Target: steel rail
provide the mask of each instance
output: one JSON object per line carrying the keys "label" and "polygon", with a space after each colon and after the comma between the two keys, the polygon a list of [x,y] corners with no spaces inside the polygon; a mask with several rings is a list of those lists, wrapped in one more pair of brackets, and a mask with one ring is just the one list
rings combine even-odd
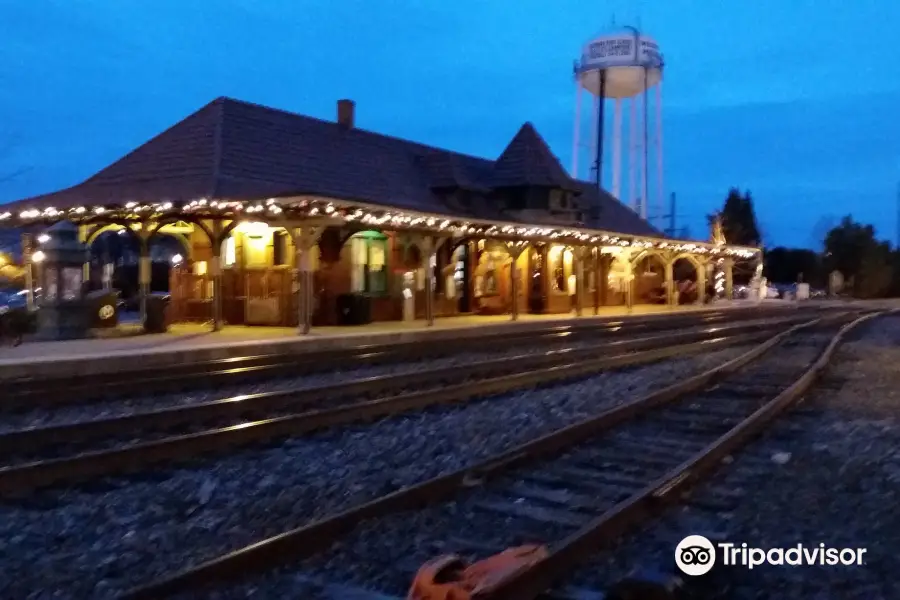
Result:
{"label": "steel rail", "polygon": [[688,489],[717,469],[725,457],[732,454],[754,437],[763,432],[770,423],[803,397],[827,368],[835,351],[847,333],[862,323],[886,313],[871,313],[860,317],[845,325],[838,331],[810,367],[791,385],[745,419],[680,465],[671,470],[639,492],[617,504],[551,549],[547,557],[508,578],[486,594],[473,596],[479,600],[531,600],[538,597],[593,553],[623,534],[632,527],[658,513],[663,508],[679,501]]}
{"label": "steel rail", "polygon": [[252,545],[129,590],[123,597],[136,599],[157,598],[206,586],[213,582],[234,579],[321,551],[364,521],[446,500],[465,489],[480,485],[504,472],[561,451],[691,393],[702,389],[723,377],[738,371],[787,339],[796,332],[845,317],[845,313],[801,323],[771,337],[751,350],[721,365],[655,392],[604,411],[597,415],[520,445],[477,464],[385,495],[371,501],[256,543]]}
{"label": "steel rail", "polygon": [[712,337],[770,330],[797,321],[792,318],[701,328],[685,331],[609,341],[583,348],[558,348],[539,353],[522,354],[510,357],[395,375],[385,375],[357,378],[334,385],[300,386],[285,390],[236,395],[191,405],[171,407],[114,417],[17,430],[0,434],[0,452],[11,453],[26,451],[32,452],[48,446],[81,442],[106,436],[117,436],[217,420],[245,418],[287,408],[296,409],[314,406],[325,401],[334,402],[351,396],[381,394],[412,389],[424,390],[440,386],[444,382],[454,382],[548,367],[554,364],[595,359],[600,352],[633,352],[701,341]]}
{"label": "steel rail", "polygon": [[20,494],[36,488],[65,483],[73,483],[97,477],[134,471],[159,462],[197,458],[201,454],[220,451],[251,443],[304,434],[334,426],[367,421],[439,405],[493,396],[520,389],[575,379],[605,370],[646,364],[667,358],[752,342],[769,334],[758,331],[732,337],[720,337],[684,344],[595,358],[584,361],[566,359],[562,364],[484,379],[329,408],[296,413],[242,424],[129,445],[109,450],[87,452],[73,456],[0,468],[0,494]]}
{"label": "steel rail", "polygon": [[564,343],[578,336],[595,335],[617,337],[645,332],[666,331],[692,324],[709,324],[723,321],[736,322],[785,313],[786,309],[748,309],[706,313],[675,315],[655,315],[622,319],[588,320],[578,323],[536,328],[493,335],[487,338],[460,336],[424,341],[358,345],[350,348],[253,355],[156,367],[146,367],[112,373],[103,373],[46,379],[37,377],[0,380],[5,392],[0,411],[26,410],[35,406],[51,406],[83,403],[115,394],[135,392],[156,393],[222,385],[231,385],[277,377],[297,376],[336,369],[347,365],[368,366],[444,356],[475,348],[483,350],[501,349],[519,341],[547,344]]}

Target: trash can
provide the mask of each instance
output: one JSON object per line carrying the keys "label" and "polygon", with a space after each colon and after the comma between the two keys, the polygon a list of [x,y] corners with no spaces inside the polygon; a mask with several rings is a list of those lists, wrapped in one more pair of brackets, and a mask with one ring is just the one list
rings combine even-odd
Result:
{"label": "trash can", "polygon": [[530,313],[535,314],[542,314],[545,310],[547,305],[546,296],[542,295],[530,295],[528,299],[528,309]]}
{"label": "trash can", "polygon": [[25,307],[11,307],[4,305],[0,305],[0,346],[5,341],[12,341],[17,343],[26,335],[34,334],[37,329],[36,311],[29,310]]}
{"label": "trash can", "polygon": [[88,310],[91,328],[99,328],[103,329],[116,327],[118,324],[118,314],[119,290],[96,290],[86,293],[85,298],[86,311]]}
{"label": "trash can", "polygon": [[359,325],[371,323],[371,300],[368,296],[360,294],[342,294],[337,296],[337,316],[339,325]]}
{"label": "trash can", "polygon": [[169,294],[149,294],[146,299],[146,314],[143,325],[145,332],[150,333],[162,333],[168,331],[167,309],[170,298]]}

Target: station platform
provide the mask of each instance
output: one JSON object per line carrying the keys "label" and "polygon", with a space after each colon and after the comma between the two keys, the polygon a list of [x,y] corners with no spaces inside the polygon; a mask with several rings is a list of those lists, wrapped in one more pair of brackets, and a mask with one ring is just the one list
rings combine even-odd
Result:
{"label": "station platform", "polygon": [[568,314],[541,315],[523,314],[513,322],[509,315],[448,317],[436,319],[433,326],[428,327],[424,321],[402,322],[380,322],[362,326],[316,327],[307,335],[299,335],[295,328],[227,326],[217,333],[197,324],[174,324],[166,334],[144,334],[137,325],[124,325],[100,338],[62,341],[27,341],[18,347],[0,346],[0,380],[27,377],[59,377],[71,374],[94,374],[133,369],[137,366],[153,367],[258,354],[288,354],[369,344],[379,344],[490,335],[516,328],[522,330],[535,329],[555,324],[564,325],[587,320],[646,317],[652,315],[670,315],[708,311],[739,310],[762,306],[795,308],[797,303],[776,301],[732,301],[700,306],[636,306],[629,310],[622,307],[605,307],[595,316],[591,307],[580,317]]}

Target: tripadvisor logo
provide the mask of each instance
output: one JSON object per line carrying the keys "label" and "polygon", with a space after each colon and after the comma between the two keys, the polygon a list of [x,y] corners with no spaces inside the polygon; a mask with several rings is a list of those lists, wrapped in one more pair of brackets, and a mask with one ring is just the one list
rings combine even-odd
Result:
{"label": "tripadvisor logo", "polygon": [[716,553],[713,545],[705,536],[691,535],[682,540],[676,548],[675,553],[676,564],[682,572],[688,575],[697,576],[705,574],[713,568],[716,558]]}
{"label": "tripadvisor logo", "polygon": [[694,576],[704,575],[714,567],[718,553],[724,566],[741,566],[751,569],[765,564],[777,566],[809,566],[813,565],[828,566],[859,566],[864,564],[863,557],[867,550],[863,548],[830,548],[821,543],[816,546],[805,546],[801,544],[787,548],[771,548],[766,550],[749,546],[745,543],[740,544],[721,542],[715,545],[706,538],[698,535],[690,535],[682,540],[675,549],[675,561],[680,570],[687,575]]}

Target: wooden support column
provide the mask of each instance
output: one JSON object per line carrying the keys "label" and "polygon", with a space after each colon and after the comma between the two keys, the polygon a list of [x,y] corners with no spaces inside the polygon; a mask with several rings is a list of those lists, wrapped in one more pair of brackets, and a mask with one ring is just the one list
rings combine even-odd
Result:
{"label": "wooden support column", "polygon": [[608,300],[608,279],[610,259],[602,254],[602,249],[598,246],[595,250],[594,262],[595,276],[594,309],[594,315],[599,315],[599,308],[606,305]]}
{"label": "wooden support column", "polygon": [[305,226],[296,228],[291,232],[296,254],[297,291],[298,297],[298,334],[307,335],[310,331],[314,306],[313,285],[313,273],[311,269],[310,252],[318,243],[325,228],[320,226]]}
{"label": "wooden support column", "polygon": [[674,273],[674,264],[672,260],[666,260],[665,265],[665,277],[666,299],[666,304],[670,307],[675,305]]}
{"label": "wooden support column", "polygon": [[724,261],[725,285],[725,298],[729,301],[733,299],[733,270],[734,260],[731,258],[726,258]]}
{"label": "wooden support column", "polygon": [[23,232],[20,236],[20,241],[25,269],[26,305],[29,311],[35,310],[35,282],[36,276],[34,263],[32,259],[35,250],[34,246],[35,242],[33,234]]}
{"label": "wooden support column", "polygon": [[87,230],[85,225],[81,224],[77,226],[78,232],[78,241],[83,244],[84,244],[87,250],[86,259],[82,266],[82,290],[88,291],[91,277],[91,272],[92,256],[90,244],[88,244],[86,234]]}
{"label": "wooden support column", "polygon": [[697,288],[698,292],[697,297],[697,304],[701,306],[705,304],[706,298],[706,289],[707,283],[706,270],[707,270],[705,265],[700,265],[696,267]]}
{"label": "wooden support column", "polygon": [[223,326],[223,292],[222,271],[221,248],[217,245],[212,248],[212,252],[208,270],[212,280],[212,326],[212,331],[220,331]]}
{"label": "wooden support column", "polygon": [[626,293],[626,306],[629,311],[633,310],[634,302],[634,268],[631,262],[631,258],[630,256],[624,261],[625,269]]}
{"label": "wooden support column", "polygon": [[573,257],[575,262],[576,288],[575,292],[576,296],[575,313],[577,317],[581,317],[583,310],[585,285],[584,284],[584,262],[587,249],[583,246],[574,247]]}
{"label": "wooden support column", "polygon": [[600,306],[606,306],[608,302],[609,287],[608,284],[609,274],[612,258],[601,254],[598,249],[599,274],[598,291],[599,289],[598,297]]}
{"label": "wooden support column", "polygon": [[602,260],[600,249],[595,247],[591,249],[592,261],[591,267],[594,273],[594,280],[595,284],[592,296],[593,312],[595,316],[599,314],[600,298],[600,290],[601,272],[600,263]]}
{"label": "wooden support column", "polygon": [[436,256],[438,251],[448,238],[435,236],[426,236],[420,238],[419,243],[422,259],[422,267],[425,273],[425,317],[427,326],[433,326],[435,318],[434,312],[435,286],[434,270],[436,265]]}
{"label": "wooden support column", "polygon": [[523,242],[506,242],[506,248],[509,255],[512,259],[510,275],[511,279],[511,320],[515,321],[518,320],[519,310],[519,289],[520,285],[519,278],[518,259],[522,253],[527,248],[527,244]]}
{"label": "wooden support column", "polygon": [[142,223],[141,229],[135,232],[137,237],[139,256],[138,260],[139,306],[139,311],[140,321],[143,325],[147,317],[147,303],[150,292],[150,287],[152,275],[151,267],[152,269],[149,247],[149,240],[151,233],[148,229],[147,223]]}
{"label": "wooden support column", "polygon": [[221,250],[222,245],[225,239],[231,232],[226,233],[223,225],[221,221],[217,220],[213,222],[211,241],[211,257],[209,271],[212,278],[213,286],[212,311],[212,325],[213,331],[221,331],[224,322],[223,315],[223,288]]}

